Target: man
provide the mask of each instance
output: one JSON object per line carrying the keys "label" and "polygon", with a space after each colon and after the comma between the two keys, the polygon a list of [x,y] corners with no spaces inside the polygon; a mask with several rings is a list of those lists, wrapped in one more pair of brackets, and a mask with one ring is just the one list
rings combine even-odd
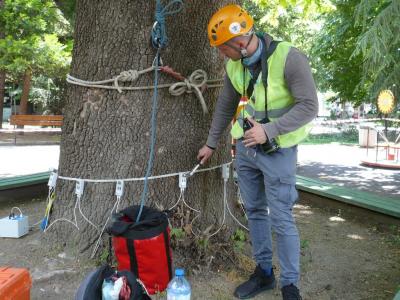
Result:
{"label": "man", "polygon": [[280,267],[280,283],[283,299],[301,299],[298,288],[300,244],[298,232],[292,214],[292,208],[298,196],[295,187],[295,177],[297,157],[297,144],[307,136],[310,128],[309,123],[317,115],[318,103],[315,86],[307,58],[298,50],[286,42],[272,42],[271,36],[253,34],[253,19],[238,5],[229,5],[214,13],[208,25],[208,34],[211,46],[217,47],[220,52],[228,58],[223,90],[218,99],[206,145],[199,150],[198,158],[203,165],[211,157],[220,137],[233,118],[236,118],[231,130],[232,137],[236,139],[236,167],[239,185],[248,217],[253,253],[257,266],[250,278],[236,288],[234,295],[241,299],[249,299],[261,292],[275,287],[275,278],[272,266],[272,251],[271,228],[275,231]]}

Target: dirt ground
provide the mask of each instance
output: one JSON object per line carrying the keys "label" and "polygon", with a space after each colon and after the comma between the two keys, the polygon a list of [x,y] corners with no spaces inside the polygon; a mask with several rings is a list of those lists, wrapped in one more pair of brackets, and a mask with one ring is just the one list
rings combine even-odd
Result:
{"label": "dirt ground", "polygon": [[[300,286],[303,299],[392,299],[400,284],[400,221],[339,203],[302,193],[300,199],[294,210],[301,236],[302,255],[301,260],[301,279]],[[75,292],[85,274],[94,268],[94,264],[61,251],[48,251],[48,246],[41,241],[42,233],[36,225],[26,237],[18,239],[0,238],[0,265],[28,268],[32,277],[31,299],[74,299]],[[192,286],[192,299],[235,299],[232,295],[235,286],[248,276],[252,265],[248,263],[251,255],[247,244],[235,264],[213,265],[209,268],[201,266],[195,270],[187,270],[189,274],[188,279]],[[0,217],[8,215],[12,206],[18,206],[30,219],[30,225],[41,219],[45,208],[44,198],[10,203],[0,201]],[[262,294],[253,299],[281,299],[279,288]],[[276,273],[280,273],[278,263],[275,259]],[[165,299],[165,296],[153,296],[152,299]],[[179,261],[179,257],[175,257],[175,262]]]}

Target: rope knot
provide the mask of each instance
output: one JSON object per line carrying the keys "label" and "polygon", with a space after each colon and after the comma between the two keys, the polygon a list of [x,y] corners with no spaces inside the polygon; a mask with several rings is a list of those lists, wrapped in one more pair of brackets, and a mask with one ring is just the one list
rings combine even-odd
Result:
{"label": "rope knot", "polygon": [[118,80],[125,82],[128,81],[133,81],[137,80],[139,76],[139,72],[136,70],[127,70],[129,71],[124,71],[120,73],[121,74],[117,76]]}
{"label": "rope knot", "polygon": [[203,70],[199,69],[195,71],[190,75],[189,79],[185,79],[170,86],[169,91],[171,95],[176,96],[180,96],[185,93],[192,93],[194,92],[199,100],[203,110],[203,114],[208,114],[208,110],[200,88],[206,84],[207,80],[207,73]]}
{"label": "rope knot", "polygon": [[127,71],[122,71],[119,75],[115,77],[114,82],[114,84],[119,93],[123,92],[122,91],[121,87],[119,86],[118,81],[126,82],[129,81],[136,81],[139,77],[140,73],[136,70],[129,70]]}
{"label": "rope knot", "polygon": [[186,86],[186,88],[185,92],[188,93],[192,93],[192,83],[190,82],[191,81],[185,78],[184,81],[184,82]]}

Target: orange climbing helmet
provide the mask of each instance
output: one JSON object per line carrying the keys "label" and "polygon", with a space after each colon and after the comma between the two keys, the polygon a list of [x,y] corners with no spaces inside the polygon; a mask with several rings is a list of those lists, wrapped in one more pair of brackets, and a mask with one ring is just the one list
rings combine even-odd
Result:
{"label": "orange climbing helmet", "polygon": [[234,37],[246,34],[252,29],[254,22],[251,16],[244,10],[240,6],[236,5],[227,5],[216,12],[211,18],[208,25],[208,35],[211,47],[218,46],[226,42]]}

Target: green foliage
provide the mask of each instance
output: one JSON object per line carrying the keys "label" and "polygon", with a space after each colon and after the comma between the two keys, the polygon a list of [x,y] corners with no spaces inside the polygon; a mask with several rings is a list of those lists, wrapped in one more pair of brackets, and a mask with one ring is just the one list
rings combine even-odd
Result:
{"label": "green foliage", "polygon": [[308,54],[313,37],[320,26],[319,15],[325,11],[330,10],[329,2],[325,1],[315,1],[309,0],[300,2],[292,0],[276,0],[270,1],[256,0],[248,1],[244,2],[245,7],[254,18],[258,30],[266,32],[270,34],[276,39],[288,41],[292,42],[296,47]]}
{"label": "green foliage", "polygon": [[307,144],[311,145],[320,144],[324,144],[337,143],[347,145],[353,145],[359,143],[359,132],[357,127],[353,125],[337,125],[332,133],[328,133],[310,134],[306,139],[301,142],[301,144]]}
{"label": "green foliage", "polygon": [[55,0],[56,3],[58,7],[62,12],[64,16],[69,22],[72,25],[74,25],[75,19],[75,14],[76,0]]}
{"label": "green foliage", "polygon": [[171,228],[171,238],[173,238],[179,240],[183,239],[185,236],[185,231],[181,228]]}
{"label": "green foliage", "polygon": [[53,79],[42,75],[34,78],[33,81],[33,86],[30,91],[29,98],[32,103],[35,104],[36,109],[44,113],[42,114],[62,114],[62,109],[64,105],[65,93],[66,86],[65,79],[57,78]]}
{"label": "green foliage", "polygon": [[237,229],[231,237],[232,242],[233,240],[234,246],[234,250],[237,251],[241,251],[243,248],[247,239],[246,237],[246,233],[242,230],[241,229]]}
{"label": "green foliage", "polygon": [[366,102],[375,101],[377,94],[380,90],[390,88],[397,96],[399,95],[400,59],[400,38],[398,33],[400,29],[400,21],[398,17],[400,13],[400,0],[331,0],[336,7],[334,11],[326,13],[324,26],[314,41],[312,49],[313,66],[316,71],[316,77],[319,89],[323,91],[332,90],[338,94],[333,100],[339,99],[343,102],[350,101],[357,105]]}
{"label": "green foliage", "polygon": [[96,263],[96,265],[100,266],[106,264],[108,260],[108,258],[110,254],[108,250],[108,248],[104,248],[100,254],[101,255],[97,258]]}
{"label": "green foliage", "polygon": [[336,0],[332,2],[336,5],[335,11],[326,14],[325,22],[319,35],[315,38],[312,49],[312,54],[313,66],[316,70],[316,81],[320,90],[325,91],[332,90],[338,94],[330,100],[335,100],[339,99],[343,102],[349,101],[354,102],[360,101],[364,99],[367,93],[368,87],[368,83],[355,89],[361,80],[362,72],[362,61],[363,59],[361,55],[353,55],[357,41],[357,37],[362,33],[362,27],[355,24],[355,21],[353,16],[355,8],[359,1],[357,0]]}
{"label": "green foliage", "polygon": [[197,240],[197,244],[200,249],[202,250],[206,250],[208,248],[209,244],[209,239],[207,238],[201,238]]}
{"label": "green foliage", "polygon": [[5,0],[4,5],[0,13],[0,27],[4,34],[4,38],[0,39],[0,69],[6,70],[7,73],[17,76],[23,73],[26,69],[30,69],[35,73],[47,73],[50,75],[55,75],[64,76],[66,72],[70,59],[69,48],[59,42],[59,36],[69,33],[69,25],[55,5],[53,1],[49,0]]}
{"label": "green foliage", "polygon": [[375,99],[380,91],[384,89],[391,89],[397,97],[400,96],[399,77],[400,79],[400,17],[400,0],[363,0],[356,6],[356,24],[362,26],[363,31],[357,40],[357,45],[353,55],[362,55],[364,60],[363,65],[362,79],[359,85],[362,85],[371,80],[370,94],[370,98]]}
{"label": "green foliage", "polygon": [[300,245],[301,249],[304,250],[308,248],[309,248],[309,244],[310,244],[308,240],[301,240]]}

